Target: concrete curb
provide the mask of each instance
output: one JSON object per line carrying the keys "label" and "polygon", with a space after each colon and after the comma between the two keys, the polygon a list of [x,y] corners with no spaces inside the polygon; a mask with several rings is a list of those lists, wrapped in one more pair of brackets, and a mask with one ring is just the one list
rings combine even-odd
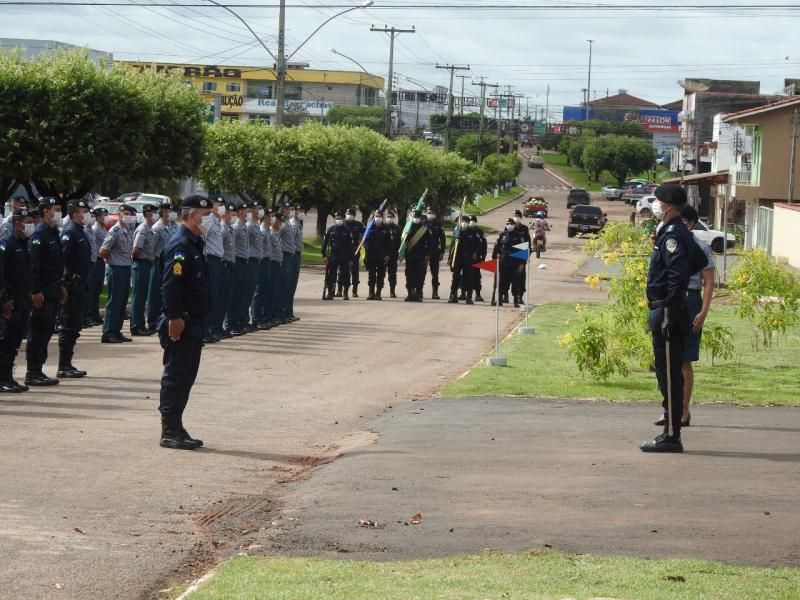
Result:
{"label": "concrete curb", "polygon": [[485,216],[510,204],[517,201],[529,193],[527,189],[524,190],[514,197],[498,205],[487,211],[482,213],[477,216]]}
{"label": "concrete curb", "polygon": [[546,173],[560,182],[571,187],[574,187],[574,184],[555,172],[545,166],[544,170]]}

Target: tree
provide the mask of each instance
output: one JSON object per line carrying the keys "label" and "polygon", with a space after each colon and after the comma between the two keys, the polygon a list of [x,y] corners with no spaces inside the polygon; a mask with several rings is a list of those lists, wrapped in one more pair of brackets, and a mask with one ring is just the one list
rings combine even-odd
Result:
{"label": "tree", "polygon": [[630,174],[644,171],[652,167],[655,161],[655,150],[648,142],[628,136],[609,135],[593,138],[585,145],[582,155],[582,165],[596,180],[602,171],[607,170],[613,175],[619,185],[623,184]]}
{"label": "tree", "polygon": [[298,103],[291,103],[285,108],[284,119],[284,126],[291,127],[295,127],[300,125],[307,121],[311,117],[305,107]]}
{"label": "tree", "polygon": [[522,169],[522,163],[519,157],[514,154],[501,154],[499,155],[493,154],[486,157],[483,162],[482,166],[489,175],[490,181],[492,185],[502,185],[506,182],[516,179]]}
{"label": "tree", "polygon": [[466,133],[460,136],[456,141],[454,149],[457,154],[463,158],[477,163],[478,157],[478,151],[480,147],[480,154],[484,157],[494,152],[497,144],[497,138],[496,134],[485,132],[481,143],[480,136],[474,133]]}
{"label": "tree", "polygon": [[357,127],[365,127],[377,132],[383,132],[385,125],[385,109],[381,106],[356,106],[336,105],[329,110],[327,114],[327,120],[330,125],[347,125]]}

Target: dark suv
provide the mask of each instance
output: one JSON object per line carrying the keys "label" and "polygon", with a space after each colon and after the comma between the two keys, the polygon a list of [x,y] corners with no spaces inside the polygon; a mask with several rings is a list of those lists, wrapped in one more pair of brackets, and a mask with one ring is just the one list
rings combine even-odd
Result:
{"label": "dark suv", "polygon": [[585,188],[571,188],[568,194],[567,203],[567,210],[577,205],[590,204],[590,196],[588,192]]}

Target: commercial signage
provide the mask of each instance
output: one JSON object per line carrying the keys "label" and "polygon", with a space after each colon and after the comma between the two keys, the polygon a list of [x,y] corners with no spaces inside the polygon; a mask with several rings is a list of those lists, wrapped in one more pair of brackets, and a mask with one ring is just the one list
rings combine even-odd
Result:
{"label": "commercial signage", "polygon": [[242,70],[238,68],[223,67],[219,67],[215,65],[173,65],[167,64],[135,63],[130,65],[132,69],[137,69],[141,72],[148,71],[153,71],[157,73],[179,74],[186,78],[196,77],[211,78],[241,78]]}
{"label": "commercial signage", "polygon": [[487,100],[487,106],[491,108],[496,108],[498,105],[498,99],[499,101],[499,106],[501,109],[508,108],[514,108],[515,104],[515,98],[506,98],[502,97],[500,98],[491,98]]}
{"label": "commercial signage", "polygon": [[677,132],[681,129],[677,111],[653,109],[647,109],[633,110],[629,108],[611,107],[592,107],[588,108],[584,107],[563,107],[563,121],[582,121],[587,119],[595,119],[609,121],[620,121],[637,122],[641,124],[646,132],[650,133],[665,132]]}
{"label": "commercial signage", "polygon": [[[334,103],[322,101],[306,101],[288,100],[284,102],[284,111],[291,107],[295,108],[300,108],[306,112],[311,116],[317,117],[327,115],[327,111],[334,107]],[[243,110],[247,113],[260,114],[275,114],[277,111],[277,101],[274,99],[249,99],[244,102]]]}

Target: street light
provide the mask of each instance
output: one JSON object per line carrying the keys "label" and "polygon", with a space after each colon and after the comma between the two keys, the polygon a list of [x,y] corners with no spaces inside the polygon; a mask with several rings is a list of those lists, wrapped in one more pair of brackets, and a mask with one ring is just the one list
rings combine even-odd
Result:
{"label": "street light", "polygon": [[[331,52],[344,58],[352,62],[358,66],[365,75],[370,75],[362,65],[357,61],[351,57],[339,52],[334,48],[330,48]],[[361,73],[359,73],[359,77],[357,102],[360,107],[363,93],[362,84],[363,78]]]}
{"label": "street light", "polygon": [[592,51],[594,40],[590,39],[586,41],[589,43],[589,57],[588,80],[587,86],[586,107],[586,116],[585,120],[588,121],[589,113],[589,103],[591,99],[591,80],[592,58]]}
{"label": "street light", "polygon": [[355,10],[366,9],[374,4],[374,0],[365,0],[357,6],[351,7],[333,15],[320,24],[287,58],[285,54],[285,8],[286,0],[280,0],[278,44],[277,71],[276,110],[275,121],[275,125],[279,127],[283,124],[285,93],[286,69],[286,63],[290,59],[318,32],[327,24],[338,17]]}

